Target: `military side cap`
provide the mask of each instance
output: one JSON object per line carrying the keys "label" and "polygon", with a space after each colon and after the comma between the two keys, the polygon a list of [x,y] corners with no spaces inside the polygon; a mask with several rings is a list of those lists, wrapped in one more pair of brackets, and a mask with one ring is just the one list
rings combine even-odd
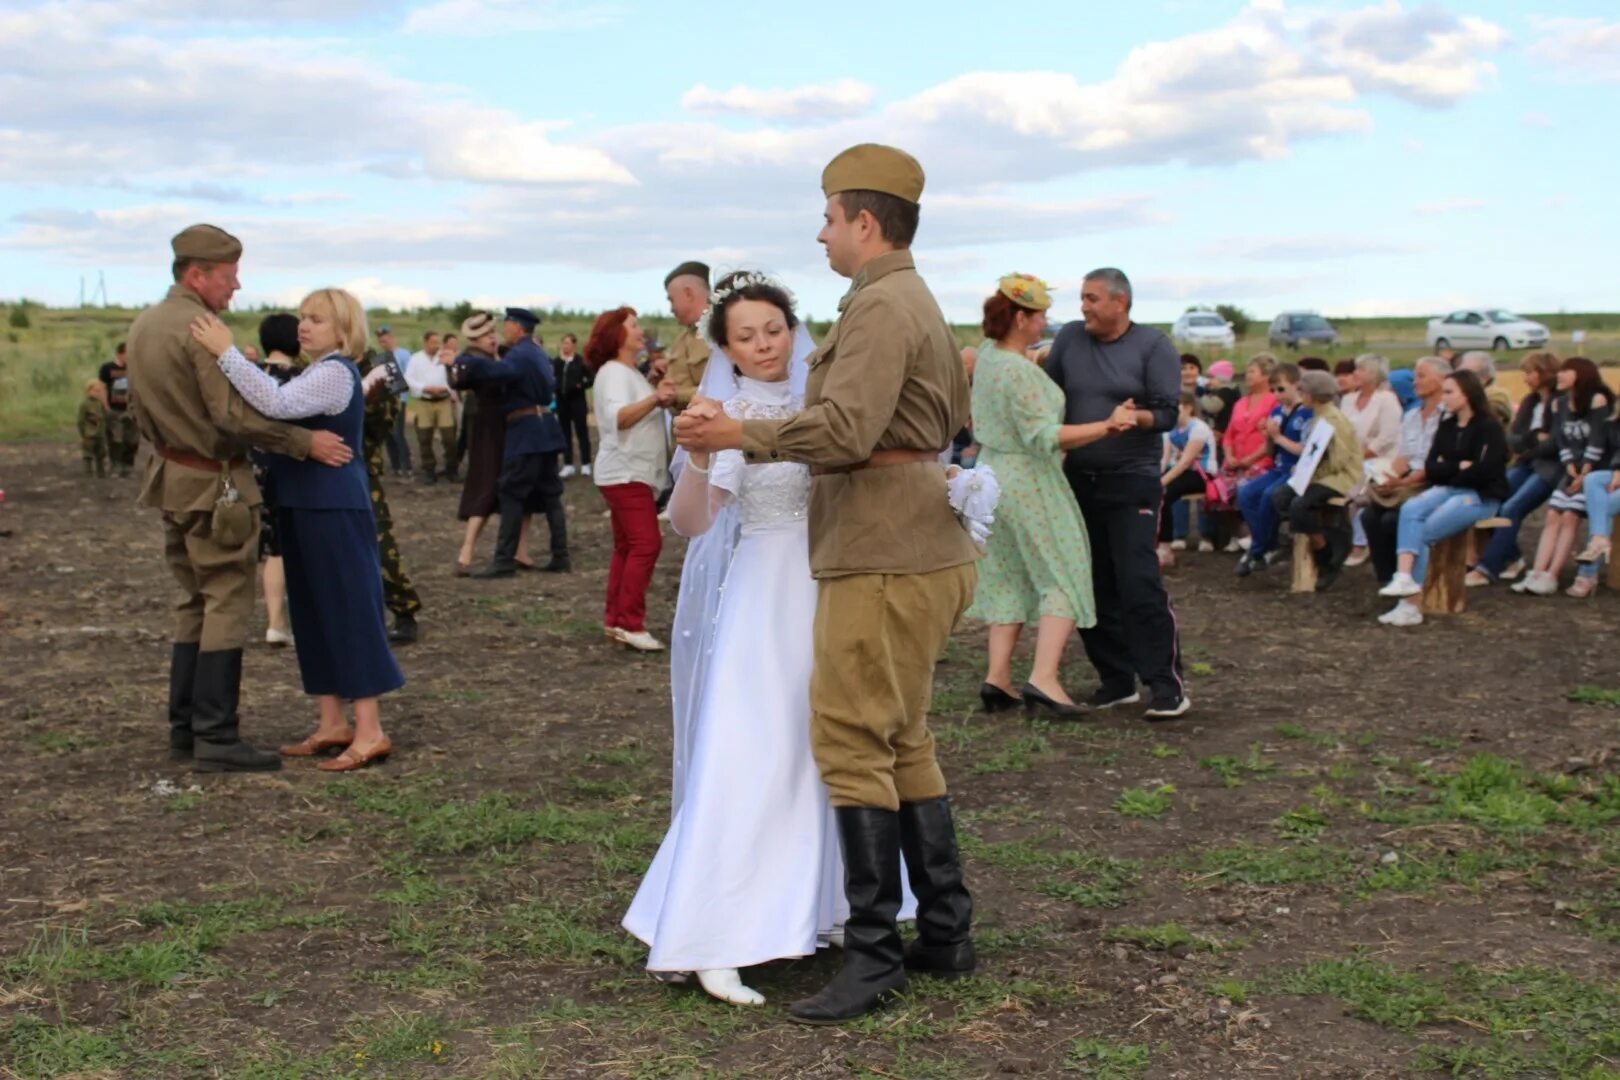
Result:
{"label": "military side cap", "polygon": [[516,322],[531,332],[542,320],[528,309],[519,307],[509,307],[505,309],[504,320]]}
{"label": "military side cap", "polygon": [[494,319],[487,313],[479,312],[464,320],[461,326],[461,335],[468,340],[472,340],[494,331]]}
{"label": "military side cap", "polygon": [[998,283],[998,291],[1005,297],[1021,307],[1044,312],[1052,306],[1048,288],[1045,283],[1032,275],[1022,274],[1010,274],[1001,278]]}
{"label": "military side cap", "polygon": [[666,275],[664,282],[666,289],[675,278],[686,276],[695,276],[701,278],[706,288],[709,284],[710,270],[708,265],[702,262],[693,260],[681,263]]}
{"label": "military side cap", "polygon": [[920,162],[907,153],[891,146],[868,143],[852,147],[837,155],[825,168],[822,177],[823,193],[828,197],[850,190],[869,190],[887,194],[918,204],[926,181]]}
{"label": "military side cap", "polygon": [[197,224],[187,228],[172,238],[171,245],[176,259],[186,259],[212,263],[234,263],[239,261],[242,253],[242,244],[237,238],[215,226],[207,224]]}

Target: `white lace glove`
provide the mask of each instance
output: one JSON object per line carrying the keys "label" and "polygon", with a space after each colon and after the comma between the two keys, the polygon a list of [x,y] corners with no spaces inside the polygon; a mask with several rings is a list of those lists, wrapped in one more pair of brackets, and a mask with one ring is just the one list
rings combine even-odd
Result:
{"label": "white lace glove", "polygon": [[972,469],[964,469],[953,465],[946,470],[949,501],[959,520],[981,551],[988,542],[994,520],[994,513],[1001,491],[998,479],[990,467],[982,465]]}

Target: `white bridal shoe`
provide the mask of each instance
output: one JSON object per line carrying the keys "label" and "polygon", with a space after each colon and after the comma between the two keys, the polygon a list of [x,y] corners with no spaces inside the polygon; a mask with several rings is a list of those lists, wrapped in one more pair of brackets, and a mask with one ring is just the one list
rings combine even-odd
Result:
{"label": "white bridal shoe", "polygon": [[695,972],[703,989],[710,995],[718,999],[734,1005],[753,1006],[763,1005],[766,999],[756,991],[743,984],[737,969],[712,969]]}

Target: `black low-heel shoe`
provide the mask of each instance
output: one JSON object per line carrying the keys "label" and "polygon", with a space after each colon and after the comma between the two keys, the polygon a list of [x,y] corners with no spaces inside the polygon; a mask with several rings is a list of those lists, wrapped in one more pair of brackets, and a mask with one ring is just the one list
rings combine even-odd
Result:
{"label": "black low-heel shoe", "polygon": [[987,713],[996,713],[1019,707],[1022,703],[1019,698],[1006,691],[985,681],[981,686],[979,693],[983,707],[983,711]]}
{"label": "black low-heel shoe", "polygon": [[1082,705],[1062,703],[1047,696],[1027,681],[1022,688],[1024,706],[1027,712],[1043,710],[1061,719],[1083,719],[1090,711]]}

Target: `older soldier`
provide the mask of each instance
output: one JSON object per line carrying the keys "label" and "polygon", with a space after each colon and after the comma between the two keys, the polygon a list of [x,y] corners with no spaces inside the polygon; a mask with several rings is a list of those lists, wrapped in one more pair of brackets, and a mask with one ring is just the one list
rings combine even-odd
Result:
{"label": "older soldier", "polygon": [[[695,395],[704,375],[710,354],[708,344],[695,327],[706,306],[709,289],[709,267],[702,262],[688,261],[680,264],[665,277],[665,288],[673,314],[684,328],[669,351],[666,376],[675,388],[675,402],[672,408],[677,411],[685,409]],[[647,345],[651,360],[652,342]]]}
{"label": "older soldier", "polygon": [[[564,574],[571,570],[559,464],[565,443],[560,423],[552,409],[555,391],[551,361],[531,336],[540,319],[524,308],[507,308],[501,333],[510,349],[500,364],[467,365],[463,377],[470,387],[491,382],[505,382],[505,440],[502,470],[498,487],[501,520],[495,554],[491,563],[471,576],[483,579],[511,576],[521,567],[516,557],[524,519],[534,512],[545,512],[549,526],[551,559],[541,570]],[[491,330],[489,316],[474,316],[462,330],[470,339]],[[477,328],[471,324],[479,317],[486,321]]]}
{"label": "older soldier", "polygon": [[[252,747],[239,739],[238,705],[243,651],[253,600],[260,495],[245,456],[250,445],[336,467],[353,457],[337,434],[266,420],[232,389],[213,357],[192,338],[189,324],[202,313],[224,311],[238,286],[237,269],[242,249],[239,240],[212,225],[194,225],[172,238],[174,284],[164,300],[138,315],[128,335],[130,395],[141,433],[154,447],[138,503],[162,511],[167,561],[184,594],[176,610],[170,674],[169,709],[171,755],[178,760],[194,758],[197,772],[279,769],[280,755]],[[246,524],[218,514],[225,535],[215,534],[216,504],[233,489],[251,512]]]}
{"label": "older soldier", "polygon": [[[792,1018],[809,1024],[834,1024],[866,1014],[907,984],[906,968],[948,977],[966,976],[976,965],[970,930],[972,903],[962,879],[948,797],[926,721],[935,662],[974,592],[976,548],[952,513],[938,457],[969,417],[969,387],[952,334],[908,251],[918,222],[924,171],[911,156],[891,147],[866,144],[844,151],[824,170],[825,224],[819,236],[834,271],[853,280],[834,328],[811,360],[804,410],[791,420],[737,422],[700,398],[676,423],[678,441],[695,451],[741,448],[748,462],[795,461],[811,465],[810,563],[819,584],[810,693],[812,748],[835,810],[844,854],[849,908],[842,970],[826,988],[791,1007]],[[903,952],[895,920],[901,902],[900,857],[903,850],[917,904],[918,941]]]}

